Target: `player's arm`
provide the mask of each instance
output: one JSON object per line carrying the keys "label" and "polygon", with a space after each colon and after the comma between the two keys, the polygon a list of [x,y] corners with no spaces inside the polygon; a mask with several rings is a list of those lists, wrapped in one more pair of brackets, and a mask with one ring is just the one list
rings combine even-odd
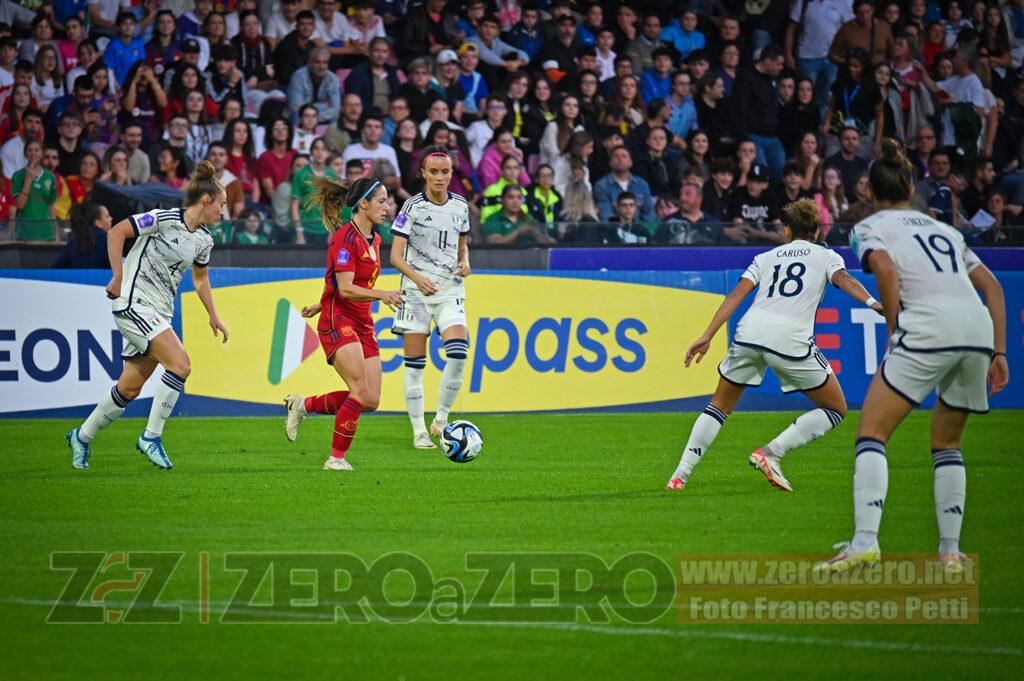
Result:
{"label": "player's arm", "polygon": [[205,265],[194,264],[192,268],[192,278],[194,287],[209,316],[209,323],[215,337],[218,335],[218,331],[223,333],[223,343],[228,342],[229,332],[221,321],[216,310],[209,278],[209,268]]}
{"label": "player's arm", "polygon": [[892,259],[886,251],[877,249],[868,252],[866,263],[871,272],[875,275],[883,309],[883,313],[886,319],[888,334],[892,334],[896,328],[898,312],[900,308],[899,291],[899,278],[897,269]]}
{"label": "player's arm", "polygon": [[354,285],[354,272],[348,271],[335,273],[336,291],[338,296],[343,299],[358,302],[365,302],[379,300],[383,302],[391,309],[397,311],[405,300],[400,291],[385,291],[369,289]]}
{"label": "player's arm", "polygon": [[869,294],[865,287],[844,269],[840,269],[833,274],[831,279],[831,283],[838,288],[859,302],[881,314],[884,315],[883,306]]}
{"label": "player's arm", "polygon": [[1006,317],[1005,302],[1002,288],[999,282],[989,269],[983,265],[979,265],[970,270],[969,277],[973,286],[983,297],[993,322],[994,340],[994,356],[989,370],[988,377],[990,388],[989,397],[1001,391],[1008,384],[1009,374],[1006,353]]}
{"label": "player's arm", "polygon": [[112,277],[106,288],[106,294],[109,299],[117,299],[120,295],[123,271],[122,266],[122,256],[125,239],[136,237],[135,229],[130,219],[125,219],[114,226],[107,234],[107,242],[108,256],[112,272]]}
{"label": "player's arm", "polygon": [[471,270],[469,258],[468,239],[468,235],[464,234],[459,236],[458,247],[458,266],[456,272],[457,276],[466,277],[471,274]]}
{"label": "player's arm", "polygon": [[391,252],[391,264],[402,274],[413,282],[424,296],[430,296],[434,294],[438,291],[438,286],[429,278],[415,271],[404,258],[404,254],[408,240],[405,236],[393,234]]}
{"label": "player's arm", "polygon": [[710,348],[711,341],[717,332],[736,310],[742,301],[755,287],[754,282],[744,276],[722,303],[703,335],[699,338],[688,348],[685,359],[685,366],[689,367],[694,358],[698,364]]}

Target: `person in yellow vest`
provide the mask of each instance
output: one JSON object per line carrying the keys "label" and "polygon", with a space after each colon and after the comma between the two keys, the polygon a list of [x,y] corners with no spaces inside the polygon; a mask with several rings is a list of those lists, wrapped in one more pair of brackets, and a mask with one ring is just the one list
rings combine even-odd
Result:
{"label": "person in yellow vest", "polygon": [[525,201],[527,194],[526,189],[519,185],[519,178],[523,170],[522,162],[515,155],[509,155],[502,160],[500,177],[497,181],[485,188],[482,199],[480,217],[482,222],[502,209],[501,200],[505,187],[509,185],[515,185],[520,186]]}
{"label": "person in yellow vest", "polygon": [[547,223],[548,228],[554,227],[554,223],[560,219],[562,197],[554,187],[555,174],[553,168],[547,164],[543,164],[538,167],[535,177],[535,182],[526,189],[526,204],[528,212],[535,221]]}

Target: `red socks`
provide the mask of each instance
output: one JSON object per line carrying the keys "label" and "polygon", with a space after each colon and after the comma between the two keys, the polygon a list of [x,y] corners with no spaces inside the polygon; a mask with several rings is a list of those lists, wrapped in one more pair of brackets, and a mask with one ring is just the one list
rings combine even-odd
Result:
{"label": "red socks", "polygon": [[337,414],[339,409],[348,397],[349,391],[336,391],[327,394],[312,396],[306,398],[304,404],[306,413]]}
{"label": "red socks", "polygon": [[[337,409],[336,414],[331,456],[335,458],[344,458],[350,446],[358,425],[359,417],[363,410],[362,404],[348,396]],[[347,395],[347,393],[337,392],[330,395]]]}

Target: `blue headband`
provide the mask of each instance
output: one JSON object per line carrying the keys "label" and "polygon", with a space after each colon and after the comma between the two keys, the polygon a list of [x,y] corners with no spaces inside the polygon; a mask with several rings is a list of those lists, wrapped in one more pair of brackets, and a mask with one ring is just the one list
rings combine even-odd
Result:
{"label": "blue headband", "polygon": [[379,181],[375,181],[370,187],[360,198],[357,202],[357,204],[368,197],[374,190],[377,187],[381,184]]}

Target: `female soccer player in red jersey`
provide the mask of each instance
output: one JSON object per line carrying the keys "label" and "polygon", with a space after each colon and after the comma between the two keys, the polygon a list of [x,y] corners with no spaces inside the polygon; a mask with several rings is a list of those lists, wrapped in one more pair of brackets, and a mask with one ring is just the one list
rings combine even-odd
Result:
{"label": "female soccer player in red jersey", "polygon": [[[345,457],[356,431],[360,414],[375,410],[379,404],[382,378],[382,367],[371,314],[372,301],[379,300],[395,311],[404,303],[400,291],[377,291],[372,289],[380,271],[379,251],[381,240],[374,228],[385,221],[388,209],[386,187],[379,182],[364,177],[348,188],[325,176],[310,182],[316,190],[308,202],[321,206],[324,222],[331,235],[328,250],[328,263],[321,303],[303,307],[302,315],[308,318],[319,314],[318,333],[328,364],[332,365],[349,389],[305,398],[292,394],[285,398],[287,410],[285,429],[288,440],[295,441],[298,426],[308,413],[335,414],[335,425],[331,454],[324,465],[324,470],[353,470]],[[352,208],[352,220],[342,226],[339,215],[344,207]]]}

